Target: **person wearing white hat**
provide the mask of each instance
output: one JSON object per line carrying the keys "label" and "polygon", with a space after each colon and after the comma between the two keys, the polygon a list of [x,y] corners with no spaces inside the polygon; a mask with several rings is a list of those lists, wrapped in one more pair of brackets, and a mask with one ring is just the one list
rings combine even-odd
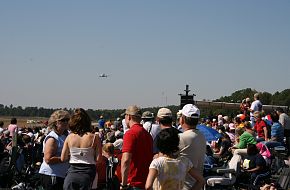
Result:
{"label": "person wearing white hat", "polygon": [[[196,126],[198,123],[200,115],[200,111],[195,105],[191,104],[187,104],[181,109],[182,116],[180,117],[180,121],[179,121],[184,132],[179,134],[180,138],[180,142],[179,146],[180,150],[180,155],[189,158],[193,164],[193,167],[198,169],[201,175],[202,173],[203,175],[203,167],[206,150],[206,141],[204,135],[197,130]],[[195,184],[195,180],[189,175],[187,175],[185,181],[184,185],[183,190],[188,190]]]}

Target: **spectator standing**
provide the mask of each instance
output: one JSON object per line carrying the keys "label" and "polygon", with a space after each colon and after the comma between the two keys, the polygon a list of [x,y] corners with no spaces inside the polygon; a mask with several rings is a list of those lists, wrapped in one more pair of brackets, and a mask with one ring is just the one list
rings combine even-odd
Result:
{"label": "spectator standing", "polygon": [[105,121],[102,115],[101,115],[98,121],[99,127],[101,129],[103,129],[105,125]]}
{"label": "spectator standing", "polygon": [[4,122],[2,121],[0,121],[0,131],[4,132],[2,131],[4,131],[3,126],[4,126]]}
{"label": "spectator standing", "polygon": [[[195,105],[191,104],[186,104],[182,109],[182,115],[180,118],[180,123],[184,132],[179,134],[180,138],[180,142],[179,146],[180,150],[180,155],[189,158],[192,163],[193,163],[193,167],[197,169],[200,173],[202,176],[203,172],[203,168],[204,160],[206,152],[206,141],[204,135],[197,130],[196,126],[198,123],[200,115],[200,111]],[[194,178],[187,174],[184,185],[183,190],[189,190],[195,183],[196,182]]]}
{"label": "spectator standing", "polygon": [[83,108],[77,108],[71,118],[69,122],[69,128],[71,132],[66,139],[62,150],[61,159],[62,162],[69,160],[70,166],[67,172],[64,183],[63,189],[68,190],[91,189],[92,184],[96,174],[96,161],[99,160],[102,155],[101,143],[98,135],[92,133],[93,129],[91,124],[91,120],[89,116]]}
{"label": "spectator standing", "polygon": [[[174,128],[174,130],[176,130],[177,133],[179,133],[178,129],[177,129],[172,126],[173,119],[171,110],[167,108],[160,108],[158,111],[157,115],[157,119],[156,119],[160,129],[159,132],[164,129],[170,128]],[[153,142],[153,153],[156,154],[160,151],[158,149],[157,146],[157,139],[155,138]]]}
{"label": "spectator standing", "polygon": [[156,136],[160,131],[160,129],[159,125],[154,122],[154,115],[153,113],[149,111],[146,111],[142,113],[142,118],[141,116],[142,120],[143,126],[146,130],[147,131],[150,133],[153,139],[154,140]]}
{"label": "spectator standing", "polygon": [[196,179],[197,183],[190,189],[196,190],[201,189],[204,183],[203,177],[198,170],[194,168],[191,161],[186,157],[178,157],[179,145],[179,138],[177,130],[173,128],[166,128],[161,131],[156,137],[157,141],[157,146],[160,151],[158,157],[151,162],[149,172],[146,183],[146,190],[152,189],[153,185],[153,189],[168,190],[179,190],[183,189],[185,177],[188,172],[190,176]]}
{"label": "spectator standing", "polygon": [[122,179],[120,189],[127,189],[129,186],[134,189],[144,189],[147,175],[149,170],[149,166],[152,160],[153,154],[152,148],[153,144],[151,135],[143,128],[142,124],[140,124],[141,120],[141,112],[140,108],[135,105],[132,105],[127,108],[125,112],[125,120],[126,124],[130,129],[125,133],[124,138],[122,151],[123,153],[121,163],[121,169]]}
{"label": "spectator standing", "polygon": [[19,130],[17,124],[17,119],[15,118],[11,118],[11,121],[8,127],[8,129],[10,132],[10,136],[12,139],[12,147],[13,147],[17,146],[17,142],[18,130]]}
{"label": "spectator standing", "polygon": [[250,115],[251,125],[253,126],[255,125],[254,112],[257,111],[261,112],[262,110],[262,106],[263,106],[260,100],[260,96],[259,93],[255,93],[254,96],[254,100],[251,104],[249,111],[250,111]]}
{"label": "spectator standing", "polygon": [[68,162],[62,162],[61,158],[61,154],[64,143],[68,133],[67,131],[68,127],[68,123],[70,116],[68,112],[63,110],[57,110],[51,115],[49,119],[48,124],[52,129],[47,135],[44,140],[43,144],[44,156],[39,172],[41,174],[41,180],[44,190],[62,190],[65,176],[69,166]]}

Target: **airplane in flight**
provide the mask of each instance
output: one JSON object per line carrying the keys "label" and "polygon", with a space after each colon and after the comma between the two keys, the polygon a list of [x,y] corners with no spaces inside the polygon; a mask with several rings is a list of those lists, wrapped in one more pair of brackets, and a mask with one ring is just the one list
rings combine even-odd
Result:
{"label": "airplane in flight", "polygon": [[98,76],[101,78],[106,78],[110,75],[108,75],[104,73]]}

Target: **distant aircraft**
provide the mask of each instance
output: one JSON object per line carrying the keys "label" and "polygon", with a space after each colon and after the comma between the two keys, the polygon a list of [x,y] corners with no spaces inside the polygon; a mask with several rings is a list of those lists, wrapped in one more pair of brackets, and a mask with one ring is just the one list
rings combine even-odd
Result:
{"label": "distant aircraft", "polygon": [[106,78],[110,75],[107,75],[104,73],[98,76],[101,78]]}

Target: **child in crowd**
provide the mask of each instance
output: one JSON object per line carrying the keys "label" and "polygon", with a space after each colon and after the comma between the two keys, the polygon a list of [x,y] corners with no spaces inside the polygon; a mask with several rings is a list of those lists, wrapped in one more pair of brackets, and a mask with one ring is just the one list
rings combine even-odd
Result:
{"label": "child in crowd", "polygon": [[188,158],[184,157],[178,157],[178,153],[179,149],[178,147],[179,143],[179,137],[176,131],[176,129],[172,128],[166,128],[161,131],[157,136],[157,146],[159,150],[158,158],[156,158],[151,162],[149,172],[146,183],[145,188],[147,190],[151,189],[158,190],[182,190],[186,174],[189,173],[196,181],[195,185],[191,188],[194,190],[200,190],[203,186],[205,182],[203,177],[198,170],[194,168],[191,162]]}
{"label": "child in crowd", "polygon": [[256,187],[261,184],[262,181],[270,176],[270,173],[267,167],[266,162],[262,155],[258,153],[260,152],[259,151],[256,145],[252,144],[249,144],[247,148],[247,156],[243,164],[244,171],[247,172],[250,176],[250,181],[253,187]]}

